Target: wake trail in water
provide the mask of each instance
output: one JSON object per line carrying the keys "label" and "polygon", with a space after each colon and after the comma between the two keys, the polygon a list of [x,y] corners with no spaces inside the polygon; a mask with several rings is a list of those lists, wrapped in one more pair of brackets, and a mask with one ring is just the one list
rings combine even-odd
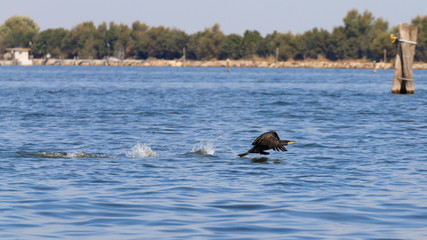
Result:
{"label": "wake trail in water", "polygon": [[81,151],[77,152],[39,152],[31,154],[32,155],[43,158],[115,158],[114,156],[110,156],[102,154],[94,154],[88,153]]}

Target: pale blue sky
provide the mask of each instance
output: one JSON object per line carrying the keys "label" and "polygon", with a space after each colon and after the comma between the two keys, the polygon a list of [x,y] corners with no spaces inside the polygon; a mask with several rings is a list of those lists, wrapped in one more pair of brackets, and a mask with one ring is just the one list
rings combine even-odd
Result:
{"label": "pale blue sky", "polygon": [[188,33],[194,33],[219,22],[223,32],[227,34],[234,33],[242,34],[246,30],[258,30],[264,35],[276,31],[283,32],[302,33],[315,27],[323,28],[330,31],[336,26],[343,25],[342,19],[350,9],[355,8],[362,12],[369,9],[376,18],[382,17],[390,23],[390,27],[397,25],[401,22],[409,22],[418,15],[427,15],[427,0],[340,0],[257,0],[138,0],[117,0],[113,1],[107,0],[1,0],[0,15],[0,24],[13,15],[29,16],[39,24],[41,30],[60,27],[70,29],[81,22],[91,20],[97,25],[104,21],[108,22],[112,21],[130,25],[137,20],[144,22],[151,26],[163,25],[169,27],[173,27],[183,30]]}

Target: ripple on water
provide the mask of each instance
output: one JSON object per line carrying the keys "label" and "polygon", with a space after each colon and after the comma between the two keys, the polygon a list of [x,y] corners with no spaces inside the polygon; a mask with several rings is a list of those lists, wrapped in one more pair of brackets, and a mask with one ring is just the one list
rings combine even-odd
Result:
{"label": "ripple on water", "polygon": [[69,152],[71,153],[63,152],[41,152],[33,153],[34,156],[44,158],[116,158],[113,156],[109,156],[102,154],[92,154],[84,152],[78,151],[80,152]]}
{"label": "ripple on water", "polygon": [[[418,81],[416,94],[405,96],[391,95],[387,82],[393,77],[392,72],[345,69],[275,69],[237,68],[228,73],[219,68],[44,67],[21,68],[14,66],[0,68],[0,230],[0,238],[11,239],[171,239],[426,239],[427,233],[427,165],[425,158],[427,106],[425,81]],[[240,159],[237,154],[247,150],[256,136],[275,129],[282,138],[298,141],[285,152],[272,152],[267,156],[254,155]],[[427,71],[413,70],[419,80],[427,77]]]}

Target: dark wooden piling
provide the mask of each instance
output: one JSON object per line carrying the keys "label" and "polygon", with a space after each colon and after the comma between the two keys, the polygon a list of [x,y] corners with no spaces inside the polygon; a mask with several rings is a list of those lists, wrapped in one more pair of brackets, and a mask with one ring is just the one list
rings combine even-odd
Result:
{"label": "dark wooden piling", "polygon": [[373,73],[376,74],[376,62],[374,59],[373,64]]}
{"label": "dark wooden piling", "polygon": [[[392,93],[397,94],[414,94],[414,86],[412,65],[415,52],[415,48],[417,39],[417,28],[410,26],[406,23],[400,23],[399,26],[399,38],[394,38],[394,43],[396,44],[397,50],[396,58],[395,63],[395,69],[392,89]],[[392,39],[393,41],[393,34]]]}
{"label": "dark wooden piling", "polygon": [[183,67],[186,67],[186,49],[184,46],[183,51]]}
{"label": "dark wooden piling", "polygon": [[386,69],[387,57],[387,51],[388,50],[384,49],[384,54],[383,63],[384,61],[383,69],[385,70]]}
{"label": "dark wooden piling", "polygon": [[229,72],[229,58],[228,60],[227,58],[226,63],[227,72]]}

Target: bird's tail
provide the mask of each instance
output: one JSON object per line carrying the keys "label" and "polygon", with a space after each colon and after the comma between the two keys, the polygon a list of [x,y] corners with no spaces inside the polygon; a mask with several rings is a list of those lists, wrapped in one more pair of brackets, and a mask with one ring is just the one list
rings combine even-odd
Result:
{"label": "bird's tail", "polygon": [[248,152],[240,154],[237,156],[243,157],[249,154],[249,150]]}

